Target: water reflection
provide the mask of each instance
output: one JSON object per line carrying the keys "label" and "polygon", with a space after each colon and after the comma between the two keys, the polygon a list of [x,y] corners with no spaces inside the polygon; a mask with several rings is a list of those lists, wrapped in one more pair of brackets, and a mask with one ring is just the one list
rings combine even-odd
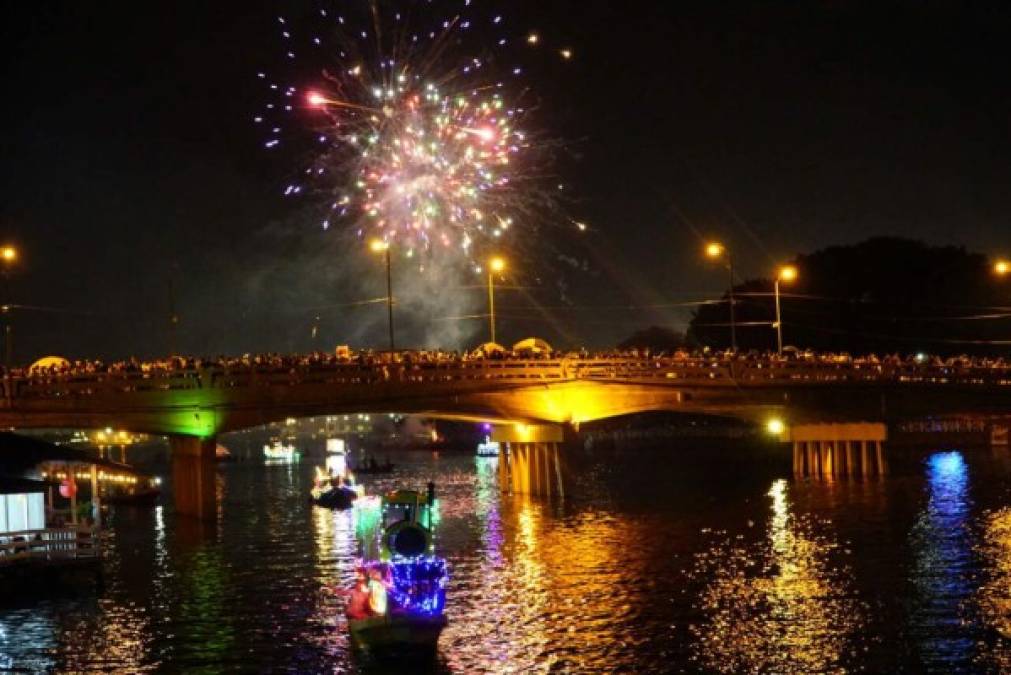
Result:
{"label": "water reflection", "polygon": [[628,626],[629,615],[645,602],[643,585],[624,583],[636,573],[633,558],[625,555],[635,528],[622,528],[611,515],[592,511],[565,515],[549,502],[499,496],[497,490],[482,492],[481,520],[482,548],[473,555],[454,559],[452,594],[449,610],[451,622],[442,643],[448,666],[458,672],[606,672],[633,648],[631,635],[617,626]]}
{"label": "water reflection", "polygon": [[331,656],[346,661],[350,646],[344,612],[344,600],[335,590],[351,587],[356,559],[358,552],[356,534],[356,512],[352,510],[336,511],[320,507],[312,507],[312,518],[315,532],[316,552],[316,569],[315,580],[318,585],[318,591],[311,603],[312,613],[306,620],[307,626],[306,636],[307,642]]}
{"label": "water reflection", "polygon": [[981,644],[982,651],[977,661],[992,670],[1011,673],[1011,508],[1004,507],[985,516],[982,540],[977,549],[986,564],[986,579],[977,592],[977,604],[984,623],[991,630]]}
{"label": "water reflection", "polygon": [[964,626],[962,607],[973,589],[970,574],[973,561],[968,524],[970,509],[968,469],[961,452],[933,453],[926,462],[928,501],[913,528],[911,538],[913,552],[912,581],[915,591],[910,626],[922,659],[926,662],[949,667],[963,666],[970,660],[973,641]]}
{"label": "water reflection", "polygon": [[[1011,509],[1006,486],[1011,464],[978,454],[938,454],[912,472],[893,472],[885,480],[782,481],[790,465],[728,475],[724,463],[706,468],[704,452],[676,464],[664,455],[587,459],[588,489],[562,503],[510,497],[499,492],[494,459],[402,452],[393,475],[366,477],[371,493],[436,480],[442,507],[437,546],[450,562],[449,615],[435,667],[458,673],[543,672],[829,672],[861,668],[871,673],[972,670],[971,653],[980,652],[979,671],[1011,671],[1005,634],[1011,626]],[[112,514],[105,587],[0,604],[0,667],[38,672],[114,671],[363,672],[373,667],[350,654],[341,598],[325,590],[331,585],[346,587],[357,554],[353,513],[322,510],[307,503],[313,467],[267,467],[250,461],[223,466],[219,517],[211,535],[190,532],[170,508],[121,510]],[[990,507],[977,520],[973,509]],[[419,672],[413,665],[392,672]]]}
{"label": "water reflection", "polygon": [[179,633],[176,652],[172,655],[174,662],[194,668],[198,666],[229,661],[236,644],[236,632],[233,622],[233,617],[227,608],[229,601],[229,566],[224,562],[221,551],[214,548],[208,548],[193,553],[185,563],[182,572],[181,596],[174,606],[176,629]]}
{"label": "water reflection", "polygon": [[693,626],[695,659],[709,669],[729,673],[752,672],[806,673],[843,671],[847,647],[852,634],[866,622],[866,609],[855,597],[850,571],[836,561],[840,548],[831,535],[829,523],[791,513],[788,483],[782,479],[774,481],[767,495],[771,500],[771,515],[764,540],[748,541],[744,535],[719,542],[699,556],[693,577],[707,581],[698,601],[705,620]]}
{"label": "water reflection", "polygon": [[486,564],[498,568],[503,564],[502,549],[504,538],[502,530],[502,518],[500,512],[500,491],[498,480],[499,457],[476,457],[476,467],[475,512],[481,523],[481,541]]}

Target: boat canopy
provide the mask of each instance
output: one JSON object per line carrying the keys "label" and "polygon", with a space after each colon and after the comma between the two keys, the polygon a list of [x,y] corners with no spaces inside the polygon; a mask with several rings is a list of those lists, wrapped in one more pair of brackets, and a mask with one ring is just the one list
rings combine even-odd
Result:
{"label": "boat canopy", "polygon": [[14,476],[0,475],[0,495],[17,494],[21,494],[44,493],[48,487],[50,487],[54,484],[45,481],[35,480]]}
{"label": "boat canopy", "polygon": [[79,449],[53,444],[39,438],[7,432],[0,432],[0,472],[14,476],[32,473],[41,465],[48,463],[54,463],[81,466],[95,466],[137,476],[136,470],[130,465],[98,457]]}
{"label": "boat canopy", "polygon": [[417,505],[426,506],[430,505],[428,495],[424,493],[414,490],[398,490],[387,493],[383,498],[384,505],[401,505],[412,506]]}

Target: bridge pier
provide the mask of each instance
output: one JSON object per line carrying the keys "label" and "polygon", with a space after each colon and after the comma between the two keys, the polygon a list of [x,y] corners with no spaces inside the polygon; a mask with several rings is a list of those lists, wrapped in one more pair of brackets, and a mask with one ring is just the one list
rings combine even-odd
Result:
{"label": "bridge pier", "polygon": [[191,436],[170,436],[170,447],[172,455],[173,487],[175,508],[177,513],[205,520],[213,520],[217,512],[215,483],[216,479],[215,460],[216,439]]}
{"label": "bridge pier", "polygon": [[565,496],[566,473],[560,449],[563,437],[561,428],[553,425],[529,425],[522,424],[495,427],[491,439],[505,444],[506,452],[499,460],[499,484],[503,492],[541,496]]}
{"label": "bridge pier", "polygon": [[990,445],[996,447],[1007,447],[1009,444],[1009,426],[1007,422],[1000,423],[994,422],[988,426]]}
{"label": "bridge pier", "polygon": [[820,441],[809,440],[805,441],[793,441],[792,448],[794,474],[800,476],[845,475],[849,477],[861,476],[882,475],[887,472],[887,463],[884,455],[883,444],[880,440],[863,441],[855,440],[842,440]]}
{"label": "bridge pier", "polygon": [[790,429],[789,439],[792,443],[793,469],[796,476],[860,476],[883,475],[887,472],[887,463],[885,458],[883,444],[887,437],[887,429],[884,424],[872,423],[852,424],[824,424],[798,425]]}

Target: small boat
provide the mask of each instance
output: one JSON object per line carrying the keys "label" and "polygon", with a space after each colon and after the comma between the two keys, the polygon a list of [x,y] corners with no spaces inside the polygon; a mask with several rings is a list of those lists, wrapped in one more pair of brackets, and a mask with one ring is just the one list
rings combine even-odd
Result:
{"label": "small boat", "polygon": [[351,508],[359,497],[363,496],[363,487],[355,484],[353,474],[347,469],[345,446],[342,439],[327,439],[327,454],[323,468],[317,467],[313,487],[310,493],[312,502],[317,505],[328,508],[341,510]]}
{"label": "small boat", "polygon": [[225,462],[232,462],[236,461],[236,457],[231,452],[228,448],[218,443],[215,450],[215,461],[220,463]]}
{"label": "small boat", "polygon": [[279,438],[272,438],[270,444],[263,446],[263,451],[265,458],[272,460],[278,460],[284,462],[289,462],[298,461],[300,455],[293,445],[284,445]]}
{"label": "small boat", "polygon": [[359,493],[353,488],[346,486],[333,486],[312,496],[313,503],[323,507],[340,510],[351,508],[359,496]]}
{"label": "small boat", "polygon": [[478,444],[477,449],[477,456],[482,457],[498,457],[501,450],[500,442],[492,441],[486,437],[485,441]]}
{"label": "small boat", "polygon": [[369,651],[388,650],[415,651],[413,650],[434,651],[440,635],[448,622],[444,615],[426,616],[405,615],[376,616],[348,622],[354,643],[360,649]]}
{"label": "small boat", "polygon": [[392,473],[396,465],[386,460],[383,464],[379,464],[370,459],[370,461],[364,463],[360,466],[353,469],[353,472],[359,474],[383,474]]}
{"label": "small boat", "polygon": [[127,487],[121,487],[101,496],[102,503],[108,504],[142,506],[153,506],[161,494],[161,480],[155,477],[148,480],[143,484],[131,485]]}
{"label": "small boat", "polygon": [[108,504],[124,505],[143,506],[149,506],[154,505],[161,493],[161,490],[156,488],[149,488],[140,490],[110,494],[102,497],[102,502]]}
{"label": "small boat", "polygon": [[442,631],[448,623],[444,614],[448,574],[445,560],[434,556],[435,493],[433,484],[429,484],[428,495],[414,490],[399,490],[383,495],[381,502],[381,522],[377,521],[375,530],[362,532],[367,558],[372,544],[378,542],[378,559],[362,563],[368,577],[368,615],[347,615],[353,645],[358,649],[369,652],[434,652]]}

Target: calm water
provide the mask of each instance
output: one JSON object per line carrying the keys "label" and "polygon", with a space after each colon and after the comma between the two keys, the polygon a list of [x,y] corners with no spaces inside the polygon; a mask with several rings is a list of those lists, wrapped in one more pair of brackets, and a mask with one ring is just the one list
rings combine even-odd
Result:
{"label": "calm water", "polygon": [[[825,481],[792,479],[787,458],[739,461],[736,450],[601,450],[582,455],[576,496],[562,504],[502,496],[497,489],[494,460],[421,452],[394,454],[398,474],[372,483],[373,489],[436,479],[441,493],[440,551],[451,561],[450,618],[433,670],[457,673],[508,672],[1000,672],[1011,664],[1011,452],[985,449],[918,451],[888,478]],[[358,660],[349,653],[341,601],[325,588],[348,581],[356,550],[353,515],[314,508],[306,502],[312,462],[286,468],[248,461],[220,467],[218,523],[204,528],[174,517],[169,504],[152,509],[121,509],[111,515],[112,539],[103,588],[0,603],[0,668],[34,671],[351,672],[391,669]],[[420,672],[423,666],[413,663],[399,672]]]}

